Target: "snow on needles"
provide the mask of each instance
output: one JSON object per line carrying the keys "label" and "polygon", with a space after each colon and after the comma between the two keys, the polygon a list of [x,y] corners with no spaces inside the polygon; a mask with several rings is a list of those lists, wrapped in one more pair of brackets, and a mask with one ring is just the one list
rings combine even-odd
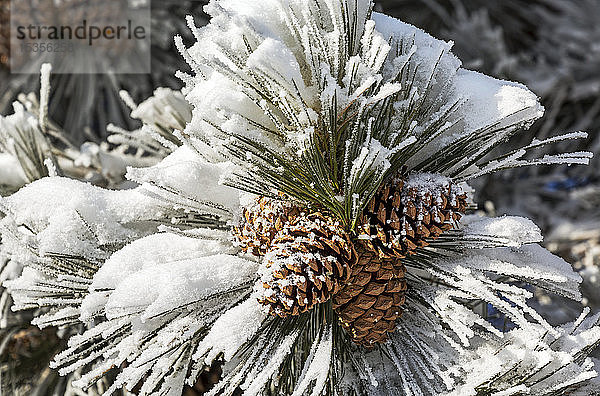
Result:
{"label": "snow on needles", "polygon": [[[373,3],[367,0],[212,0],[206,8],[213,21],[201,30],[187,19],[197,42],[187,49],[180,38],[175,43],[190,66],[192,74],[178,73],[185,84],[184,97],[170,90],[157,90],[155,97],[133,108],[133,115],[145,121],[143,136],[183,128],[156,137],[166,148],[153,150],[167,157],[149,168],[128,168],[126,177],[138,186],[127,191],[112,191],[59,177],[41,179],[0,201],[1,256],[12,259],[2,276],[15,301],[14,309],[37,309],[34,324],[78,329],[51,364],[62,374],[81,372],[76,385],[85,389],[107,374],[114,380],[105,395],[122,389],[137,390],[140,395],[181,394],[185,384],[193,386],[203,368],[223,359],[223,379],[209,394],[233,395],[240,388],[250,395],[284,394],[316,396],[328,392],[371,396],[461,394],[528,392],[543,395],[560,394],[561,384],[595,377],[594,362],[584,357],[600,340],[597,317],[585,314],[574,324],[554,328],[529,303],[535,288],[577,299],[580,277],[561,259],[540,248],[541,231],[528,219],[507,216],[491,219],[468,216],[437,238],[402,260],[409,286],[399,330],[374,353],[351,345],[330,305],[320,304],[304,315],[285,319],[270,316],[253,291],[260,280],[261,259],[238,252],[231,231],[249,194],[282,199],[332,217],[352,235],[358,217],[379,188],[406,167],[406,188],[425,194],[451,188],[480,174],[509,167],[553,162],[584,163],[587,153],[569,153],[550,158],[522,160],[529,150],[543,144],[584,136],[573,134],[531,145],[487,162],[482,156],[543,114],[537,98],[524,86],[464,70],[448,44],[402,22],[371,11]],[[514,328],[501,328],[483,313],[490,308]],[[16,116],[36,124],[21,108]],[[12,120],[0,118],[0,127]]]}

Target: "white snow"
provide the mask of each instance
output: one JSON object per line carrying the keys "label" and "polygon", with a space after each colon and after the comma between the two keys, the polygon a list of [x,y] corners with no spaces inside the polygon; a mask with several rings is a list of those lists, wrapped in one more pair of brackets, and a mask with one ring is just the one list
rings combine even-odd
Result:
{"label": "white snow", "polygon": [[306,360],[302,375],[291,396],[302,396],[308,391],[312,383],[313,386],[310,395],[317,396],[321,394],[328,377],[333,351],[333,332],[331,328],[327,328],[321,336],[314,341],[310,356]]}
{"label": "white snow", "polygon": [[[141,271],[145,273],[151,272],[153,268],[164,268],[170,264],[184,260],[195,259],[225,253],[233,250],[230,244],[225,240],[194,238],[168,233],[159,233],[138,239],[112,255],[104,264],[96,274],[90,287],[91,294],[86,297],[82,304],[82,321],[99,312],[106,301],[102,290],[110,290],[115,289],[126,279]],[[100,292],[93,293],[96,289]]]}
{"label": "white snow", "polygon": [[449,371],[461,377],[460,383],[450,391],[442,393],[447,396],[475,396],[477,387],[490,381],[492,387],[496,389],[495,395],[545,394],[553,389],[559,389],[579,379],[594,378],[597,374],[592,360],[588,357],[581,363],[576,362],[576,356],[582,349],[600,341],[600,329],[594,325],[598,318],[594,316],[585,317],[587,312],[583,313],[581,319],[583,325],[573,331],[568,324],[563,327],[562,332],[555,336],[549,336],[543,328],[515,329],[508,333],[499,345],[493,342],[485,342],[468,358],[463,359]]}
{"label": "white snow", "polygon": [[98,243],[111,243],[130,238],[136,233],[122,225],[141,219],[152,219],[160,216],[161,210],[156,201],[142,194],[138,190],[118,191],[106,190],[74,180],[58,177],[39,180],[32,183],[4,200],[5,204],[12,215],[11,220],[18,224],[24,224],[38,232],[36,239],[40,246],[40,252],[65,253],[77,255],[94,251]]}
{"label": "white snow", "polygon": [[541,117],[544,113],[544,108],[540,105],[537,96],[521,84],[493,79],[488,76],[472,71],[462,70],[457,73],[456,83],[457,95],[468,99],[464,107],[464,119],[468,128],[475,130],[494,124],[500,121],[507,124],[516,120],[534,120]]}
{"label": "white snow", "polygon": [[15,189],[20,187],[26,184],[27,180],[22,168],[18,160],[12,155],[8,153],[4,153],[0,152],[0,185],[4,185]]}
{"label": "white snow", "polygon": [[105,308],[105,313],[108,319],[117,318],[127,314],[141,313],[140,318],[142,322],[161,314],[186,306],[191,303],[198,302],[212,295],[227,291],[241,284],[253,280],[257,269],[257,263],[234,256],[221,254],[188,260],[174,261],[162,263],[143,269],[128,276],[124,276],[107,301]]}
{"label": "white snow", "polygon": [[279,368],[290,353],[297,340],[299,332],[295,331],[285,337],[278,346],[264,368],[260,369],[258,375],[254,376],[248,376],[246,383],[245,383],[240,386],[244,391],[244,396],[260,396],[268,381],[277,377]]}
{"label": "white snow", "polygon": [[477,220],[474,216],[464,218],[463,223],[467,224],[463,230],[466,238],[476,238],[479,236],[487,236],[501,239],[509,246],[518,247],[527,244],[542,242],[543,238],[541,231],[531,220],[525,218],[512,216],[505,216],[498,218],[486,218]]}
{"label": "white snow", "polygon": [[[440,190],[441,191],[447,192],[453,181],[449,178],[439,174],[427,173],[415,173],[410,175],[404,184],[404,190],[412,190],[418,191],[421,196],[428,194],[432,194],[434,196],[439,195]],[[454,195],[458,191],[457,186],[454,186]]]}
{"label": "white snow", "polygon": [[149,168],[128,168],[127,178],[143,184],[143,188],[157,194],[169,193],[169,200],[178,199],[178,203],[185,207],[214,207],[219,205],[231,214],[237,212],[239,205],[239,192],[232,188],[220,184],[231,170],[231,163],[210,163],[204,160],[188,146],[182,146],[158,164]]}
{"label": "white snow", "polygon": [[250,296],[246,301],[222,314],[213,325],[209,333],[198,346],[194,356],[194,360],[202,360],[206,364],[211,364],[214,358],[223,352],[225,360],[231,360],[234,355],[245,342],[255,335],[268,315],[268,309],[257,301],[256,296]]}
{"label": "white snow", "polygon": [[185,127],[186,123],[190,121],[192,116],[192,110],[189,104],[185,99],[181,92],[166,88],[156,88],[153,96],[136,106],[131,113],[131,117],[138,119],[149,125],[158,125],[166,128],[175,129],[181,129]]}
{"label": "white snow", "polygon": [[106,261],[103,266],[94,277],[92,288],[99,289],[114,287],[122,278],[141,270],[169,262],[208,256],[232,250],[230,245],[222,240],[213,240],[187,237],[182,235],[167,233],[159,233],[138,239],[117,252]]}

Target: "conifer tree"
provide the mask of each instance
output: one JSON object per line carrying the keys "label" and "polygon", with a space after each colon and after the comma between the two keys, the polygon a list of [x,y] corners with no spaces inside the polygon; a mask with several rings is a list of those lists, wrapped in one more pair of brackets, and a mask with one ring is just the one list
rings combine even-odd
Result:
{"label": "conifer tree", "polygon": [[205,9],[213,19],[202,29],[187,20],[197,42],[188,49],[178,37],[175,42],[193,71],[177,74],[185,84],[183,95],[192,107],[187,119],[180,110],[168,134],[151,124],[137,140],[141,147],[148,135],[164,146],[164,158],[151,167],[128,167],[126,178],[138,186],[127,190],[110,190],[55,175],[36,181],[0,201],[2,249],[13,276],[4,283],[14,300],[13,310],[36,310],[35,326],[70,329],[67,345],[50,363],[62,375],[78,375],[72,385],[87,390],[107,380],[106,396],[125,389],[138,395],[180,395],[194,387],[210,368],[221,378],[205,395],[520,395],[588,394],[597,390],[595,362],[588,356],[600,341],[599,317],[585,310],[575,322],[554,327],[531,306],[533,287],[574,300],[580,299],[579,277],[566,262],[540,247],[541,232],[529,219],[507,216],[489,219],[475,213],[470,182],[487,174],[518,167],[555,164],[588,164],[591,153],[572,152],[536,157],[535,151],[553,143],[585,137],[584,132],[555,136],[491,158],[487,154],[544,114],[536,96],[524,86],[463,69],[451,46],[412,26],[374,11],[370,0],[214,0]]}

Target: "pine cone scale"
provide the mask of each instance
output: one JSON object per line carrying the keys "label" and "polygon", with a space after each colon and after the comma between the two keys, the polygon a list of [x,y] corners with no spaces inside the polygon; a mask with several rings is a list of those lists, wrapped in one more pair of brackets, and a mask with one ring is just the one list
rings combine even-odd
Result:
{"label": "pine cone scale", "polygon": [[386,290],[387,286],[385,283],[379,283],[373,282],[369,284],[364,288],[363,293],[367,295],[378,296]]}

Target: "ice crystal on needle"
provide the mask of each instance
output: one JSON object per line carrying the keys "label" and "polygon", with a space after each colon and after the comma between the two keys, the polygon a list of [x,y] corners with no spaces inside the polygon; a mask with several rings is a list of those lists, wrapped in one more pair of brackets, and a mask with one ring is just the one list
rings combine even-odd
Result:
{"label": "ice crystal on needle", "polygon": [[[517,394],[525,392],[546,395],[591,385],[596,372],[587,354],[599,341],[596,316],[562,328],[554,327],[530,306],[532,287],[578,300],[580,279],[565,262],[540,248],[540,230],[528,220],[514,217],[479,218],[470,214],[467,180],[504,168],[558,162],[581,164],[589,161],[589,153],[572,153],[525,161],[524,156],[536,144],[494,159],[483,157],[521,128],[529,126],[544,113],[535,96],[522,84],[501,81],[463,69],[448,44],[395,19],[374,12],[369,0],[264,0],[213,0],[206,8],[212,23],[200,29],[187,19],[197,42],[190,48],[175,40],[193,73],[178,73],[186,85],[182,93],[193,108],[188,115],[181,97],[163,90],[133,113],[155,112],[157,103],[171,103],[176,113],[191,116],[173,119],[169,108],[153,127],[169,155],[151,168],[128,168],[127,177],[139,185],[129,191],[109,191],[57,177],[40,180],[1,201],[3,249],[20,275],[5,283],[15,299],[15,309],[39,308],[38,325],[82,326],[51,364],[62,374],[81,371],[76,385],[85,389],[110,374],[113,379],[107,394],[123,387],[140,395],[178,394],[196,382],[201,371],[216,364],[223,367],[221,379],[206,395],[346,395]],[[393,253],[385,249],[400,230],[401,218],[419,229],[397,239]],[[480,307],[495,308],[511,326],[497,328]],[[370,224],[368,238],[358,236],[365,216]],[[252,212],[267,205],[266,215]],[[565,376],[577,379],[563,384]]]}

